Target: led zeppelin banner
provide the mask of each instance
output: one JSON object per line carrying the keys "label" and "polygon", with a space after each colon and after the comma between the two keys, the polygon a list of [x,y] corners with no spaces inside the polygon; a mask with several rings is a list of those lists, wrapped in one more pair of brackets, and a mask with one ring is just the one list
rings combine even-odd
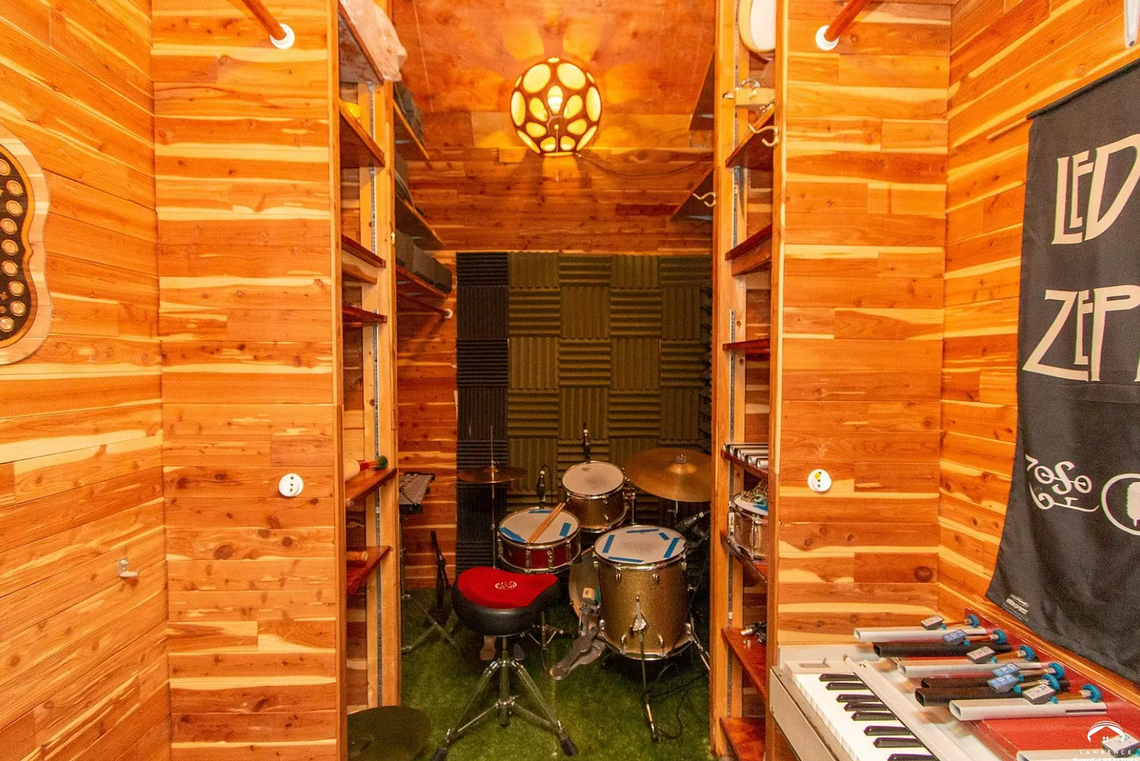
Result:
{"label": "led zeppelin banner", "polygon": [[1006,521],[989,598],[1043,636],[1133,680],[1140,681],[1140,188],[1140,67],[1131,66],[1038,113],[1031,126],[1022,249],[1017,386],[1019,407],[1017,442]]}

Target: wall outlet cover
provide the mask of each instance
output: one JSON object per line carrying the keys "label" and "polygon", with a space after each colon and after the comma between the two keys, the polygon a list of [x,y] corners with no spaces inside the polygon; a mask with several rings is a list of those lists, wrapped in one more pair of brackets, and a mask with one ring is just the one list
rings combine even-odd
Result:
{"label": "wall outlet cover", "polygon": [[303,491],[304,485],[303,479],[298,474],[292,473],[288,473],[281,478],[278,485],[279,493],[283,496],[289,498],[296,497]]}
{"label": "wall outlet cover", "polygon": [[826,470],[820,469],[815,469],[808,475],[808,485],[814,492],[821,493],[827,492],[832,487],[832,480],[830,475]]}

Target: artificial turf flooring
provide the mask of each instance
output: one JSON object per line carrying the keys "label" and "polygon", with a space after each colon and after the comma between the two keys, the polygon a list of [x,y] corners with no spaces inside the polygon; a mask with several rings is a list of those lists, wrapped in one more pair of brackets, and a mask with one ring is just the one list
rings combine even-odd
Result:
{"label": "artificial turf flooring", "polygon": [[[662,740],[653,744],[642,712],[640,663],[612,654],[576,669],[558,683],[549,676],[549,667],[569,652],[572,636],[561,636],[551,644],[544,666],[539,645],[526,639],[526,667],[579,749],[580,759],[604,761],[710,761],[708,738],[708,674],[689,651],[669,660],[667,670],[656,664],[649,665],[649,680],[661,672],[652,706]],[[403,704],[426,711],[432,723],[429,744],[417,759],[429,759],[471,695],[486,664],[478,658],[483,639],[460,624],[453,615],[450,621],[459,649],[433,634],[425,643],[403,657]],[[447,761],[529,761],[562,757],[557,738],[515,715],[506,729],[493,716],[452,745]],[[423,629],[424,616],[416,606],[404,603],[404,642],[413,642]],[[577,619],[568,604],[554,606],[547,615],[550,623],[574,632]],[[480,710],[496,700],[498,677],[480,706]],[[530,707],[515,679],[511,684],[522,705]],[[417,592],[425,606],[434,602],[434,592]]]}

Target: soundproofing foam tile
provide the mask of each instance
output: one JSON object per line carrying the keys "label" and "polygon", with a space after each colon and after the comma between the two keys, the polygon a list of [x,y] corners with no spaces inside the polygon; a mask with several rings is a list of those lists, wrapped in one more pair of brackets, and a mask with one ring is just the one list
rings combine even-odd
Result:
{"label": "soundproofing foam tile", "polygon": [[662,387],[700,387],[704,382],[702,376],[710,362],[708,346],[700,341],[684,341],[662,340],[660,348],[660,379]]}
{"label": "soundproofing foam tile", "polygon": [[[584,461],[580,439],[557,440],[558,460],[557,468],[559,483],[562,476],[568,469]],[[605,439],[592,439],[591,446],[591,460],[610,461],[610,452],[609,441]]]}
{"label": "soundproofing foam tile", "polygon": [[457,386],[471,386],[508,385],[508,345],[506,340],[457,340]]}
{"label": "soundproofing foam tile", "polygon": [[588,284],[609,286],[612,281],[612,270],[614,257],[601,255],[559,255],[558,260],[559,286]]}
{"label": "soundproofing foam tile", "polygon": [[662,288],[661,335],[663,339],[678,340],[699,340],[701,336],[700,288],[691,286],[671,286]]}
{"label": "soundproofing foam tile", "polygon": [[712,260],[711,255],[706,257],[675,256],[667,256],[661,257],[658,265],[659,281],[662,286],[670,285],[711,284],[712,274]]}
{"label": "soundproofing foam tile", "polygon": [[[514,336],[509,339],[509,369],[508,384],[511,389],[555,389],[559,386],[558,374],[560,350],[558,338],[553,336]],[[504,369],[508,365],[504,361]]]}
{"label": "soundproofing foam tile", "polygon": [[456,256],[456,281],[459,286],[499,286],[508,284],[508,255],[504,253],[460,252]]}
{"label": "soundproofing foam tile", "polygon": [[661,415],[660,436],[661,440],[695,440],[699,438],[699,426],[701,407],[700,387],[691,387],[687,388],[661,388],[660,402],[662,410],[668,410],[668,414]]}
{"label": "soundproofing foam tile", "polygon": [[558,453],[557,440],[553,438],[519,438],[511,438],[509,449],[511,466],[526,468],[528,474],[511,485],[511,492],[528,492],[533,500],[534,488],[541,468],[544,464],[549,468],[548,489],[558,483],[558,475],[557,471]]}
{"label": "soundproofing foam tile", "polygon": [[559,286],[559,255],[555,253],[531,252],[514,252],[509,255],[509,285],[511,289],[530,288],[541,288],[558,290]]}
{"label": "soundproofing foam tile", "polygon": [[620,437],[658,438],[660,431],[662,414],[673,414],[673,410],[663,407],[661,394],[656,390],[650,391],[622,391],[611,389],[608,394],[609,414],[609,436],[611,440]]}
{"label": "soundproofing foam tile", "polygon": [[511,289],[509,303],[509,331],[511,336],[561,336],[561,295],[558,290],[534,289]]}
{"label": "soundproofing foam tile", "polygon": [[[457,470],[465,470],[485,467],[490,464],[492,457],[492,442],[488,439],[465,439],[460,437],[457,442]],[[501,438],[497,432],[494,441],[494,458],[497,463],[504,463],[508,455],[508,444],[505,436]]]}
{"label": "soundproofing foam tile", "polygon": [[613,369],[611,388],[618,390],[655,390],[660,387],[660,339],[651,338],[614,337],[612,341],[613,348],[612,365]]}
{"label": "soundproofing foam tile", "polygon": [[662,289],[651,288],[635,289],[624,289],[613,288],[610,292],[610,336],[643,337],[661,337],[663,329]]}
{"label": "soundproofing foam tile", "polygon": [[457,340],[468,340],[503,339],[507,338],[508,322],[508,301],[509,289],[504,286],[469,286],[465,284],[457,288]]}
{"label": "soundproofing foam tile", "polygon": [[564,339],[560,341],[558,353],[558,383],[562,386],[609,386],[611,381],[611,341],[588,341]]}
{"label": "soundproofing foam tile", "polygon": [[493,432],[496,439],[505,440],[508,435],[507,389],[502,386],[466,386],[458,388],[458,412],[457,429],[459,438],[467,440],[490,440]]}
{"label": "soundproofing foam tile", "polygon": [[560,425],[559,438],[566,440],[581,440],[583,423],[588,427],[591,439],[606,439],[609,435],[609,418],[608,399],[609,389],[605,387],[577,387],[565,386],[559,389]]}
{"label": "soundproofing foam tile", "polygon": [[526,390],[520,389],[510,389],[507,398],[507,429],[509,437],[542,437],[557,438],[559,434],[559,421],[560,399],[558,390],[554,389]]}
{"label": "soundproofing foam tile", "polygon": [[561,304],[561,337],[569,339],[609,339],[610,317],[610,290],[608,286],[592,285],[564,285],[560,292]]}
{"label": "soundproofing foam tile", "polygon": [[613,288],[658,288],[658,265],[659,257],[655,256],[635,255],[618,255],[613,257],[611,284]]}
{"label": "soundproofing foam tile", "polygon": [[657,447],[659,440],[655,437],[645,437],[627,436],[619,437],[615,436],[610,438],[610,446],[611,462],[624,469],[626,462],[636,453]]}

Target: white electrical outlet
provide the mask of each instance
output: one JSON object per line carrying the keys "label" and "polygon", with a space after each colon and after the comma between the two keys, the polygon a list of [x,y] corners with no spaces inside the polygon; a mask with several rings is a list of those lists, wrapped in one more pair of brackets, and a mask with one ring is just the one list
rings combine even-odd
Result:
{"label": "white electrical outlet", "polygon": [[278,487],[279,493],[283,496],[289,498],[296,497],[303,491],[304,485],[303,479],[298,475],[294,473],[289,473],[282,477],[279,482]]}
{"label": "white electrical outlet", "polygon": [[814,492],[821,493],[827,492],[831,488],[832,482],[830,474],[825,469],[815,469],[808,475],[808,485]]}

